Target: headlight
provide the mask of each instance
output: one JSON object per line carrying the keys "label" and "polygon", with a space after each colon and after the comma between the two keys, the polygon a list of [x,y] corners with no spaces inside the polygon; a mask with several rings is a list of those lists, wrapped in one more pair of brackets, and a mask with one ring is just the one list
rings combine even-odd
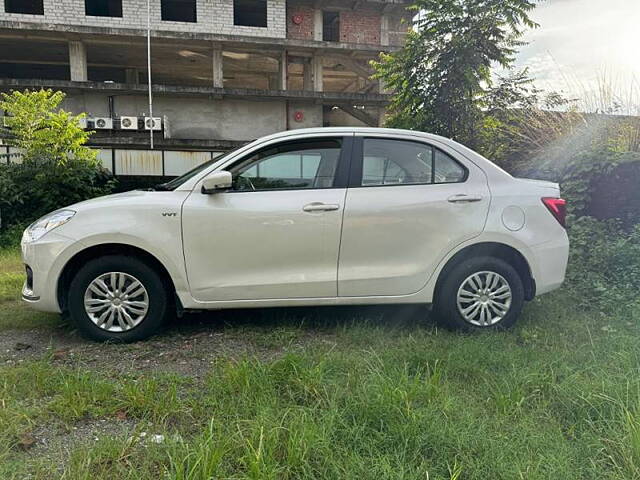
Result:
{"label": "headlight", "polygon": [[76,212],[72,210],[60,210],[44,216],[31,225],[25,230],[22,238],[22,242],[25,243],[33,242],[38,240],[48,232],[67,222],[74,216]]}

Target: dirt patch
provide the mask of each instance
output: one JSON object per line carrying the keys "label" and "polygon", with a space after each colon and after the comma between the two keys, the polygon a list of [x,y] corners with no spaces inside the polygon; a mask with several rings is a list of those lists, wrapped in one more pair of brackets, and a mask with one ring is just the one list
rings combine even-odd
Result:
{"label": "dirt patch", "polygon": [[[335,330],[329,327],[348,319],[353,320],[353,309],[328,309],[332,319],[328,325],[326,318],[327,310],[309,309],[276,309],[278,310],[212,312],[204,314],[192,314],[171,322],[162,333],[147,340],[132,344],[113,344],[92,342],[81,337],[69,323],[61,319],[59,324],[52,328],[11,329],[0,332],[0,363],[7,365],[16,365],[28,360],[45,359],[60,365],[126,373],[138,373],[142,371],[167,372],[199,377],[206,373],[213,362],[222,357],[231,359],[249,356],[265,360],[276,358],[286,352],[305,348],[312,342],[335,342]],[[376,315],[384,315],[376,309]]]}
{"label": "dirt patch", "polygon": [[307,348],[312,342],[335,343],[335,326],[360,321],[371,323],[410,323],[423,321],[425,312],[419,306],[395,307],[296,308],[290,309],[236,310],[186,315],[169,323],[162,333],[147,340],[132,344],[97,343],[82,338],[70,324],[62,319],[57,327],[22,330],[6,330],[0,333],[0,362],[6,365],[15,365],[27,360],[46,359],[61,365],[126,373],[138,373],[142,371],[169,372],[198,377],[206,373],[213,362],[220,357],[232,359],[249,356],[265,360],[276,358],[284,353]]}
{"label": "dirt patch", "polygon": [[71,426],[57,423],[50,423],[37,427],[28,434],[35,441],[29,451],[33,456],[49,456],[57,461],[68,456],[69,452],[79,445],[88,446],[98,441],[103,436],[128,438],[136,435],[136,420],[127,418],[101,418],[99,419],[83,420],[75,423]]}
{"label": "dirt patch", "polygon": [[269,357],[278,353],[272,349],[257,347],[248,339],[239,339],[235,332],[213,331],[207,329],[186,334],[169,331],[146,341],[128,345],[114,344],[101,344],[88,341],[69,328],[62,328],[49,331],[37,330],[5,330],[0,337],[0,361],[6,365],[16,365],[28,360],[47,358],[55,364],[99,370],[107,369],[112,372],[164,371],[193,376],[198,376],[205,373],[211,363],[218,357],[238,357],[247,355],[261,357]]}

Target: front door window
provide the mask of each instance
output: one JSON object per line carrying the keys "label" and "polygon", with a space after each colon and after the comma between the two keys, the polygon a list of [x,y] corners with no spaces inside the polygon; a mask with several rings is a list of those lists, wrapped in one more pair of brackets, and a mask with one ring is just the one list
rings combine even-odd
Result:
{"label": "front door window", "polygon": [[301,189],[313,189],[332,188],[341,150],[341,139],[321,139],[290,142],[266,148],[255,153],[232,168],[233,186],[233,191],[251,191]]}

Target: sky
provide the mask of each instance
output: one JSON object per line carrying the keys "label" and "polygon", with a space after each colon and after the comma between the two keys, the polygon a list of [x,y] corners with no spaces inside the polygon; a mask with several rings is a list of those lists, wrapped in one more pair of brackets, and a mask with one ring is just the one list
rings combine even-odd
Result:
{"label": "sky", "polygon": [[537,85],[545,89],[580,95],[597,90],[604,80],[617,91],[630,95],[637,94],[640,87],[640,0],[544,0],[530,15],[541,26],[527,33],[524,39],[531,43],[521,49],[516,62],[517,67],[528,67],[530,75],[537,79]]}

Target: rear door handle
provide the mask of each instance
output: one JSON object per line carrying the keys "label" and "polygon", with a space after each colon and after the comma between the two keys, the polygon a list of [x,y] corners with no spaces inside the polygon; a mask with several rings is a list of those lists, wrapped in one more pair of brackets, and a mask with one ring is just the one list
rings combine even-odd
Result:
{"label": "rear door handle", "polygon": [[339,209],[341,205],[335,204],[327,204],[320,202],[313,202],[308,204],[303,207],[303,211],[308,212],[334,211]]}
{"label": "rear door handle", "polygon": [[469,203],[478,202],[482,200],[482,196],[476,195],[458,194],[456,195],[450,196],[447,200],[451,203]]}

